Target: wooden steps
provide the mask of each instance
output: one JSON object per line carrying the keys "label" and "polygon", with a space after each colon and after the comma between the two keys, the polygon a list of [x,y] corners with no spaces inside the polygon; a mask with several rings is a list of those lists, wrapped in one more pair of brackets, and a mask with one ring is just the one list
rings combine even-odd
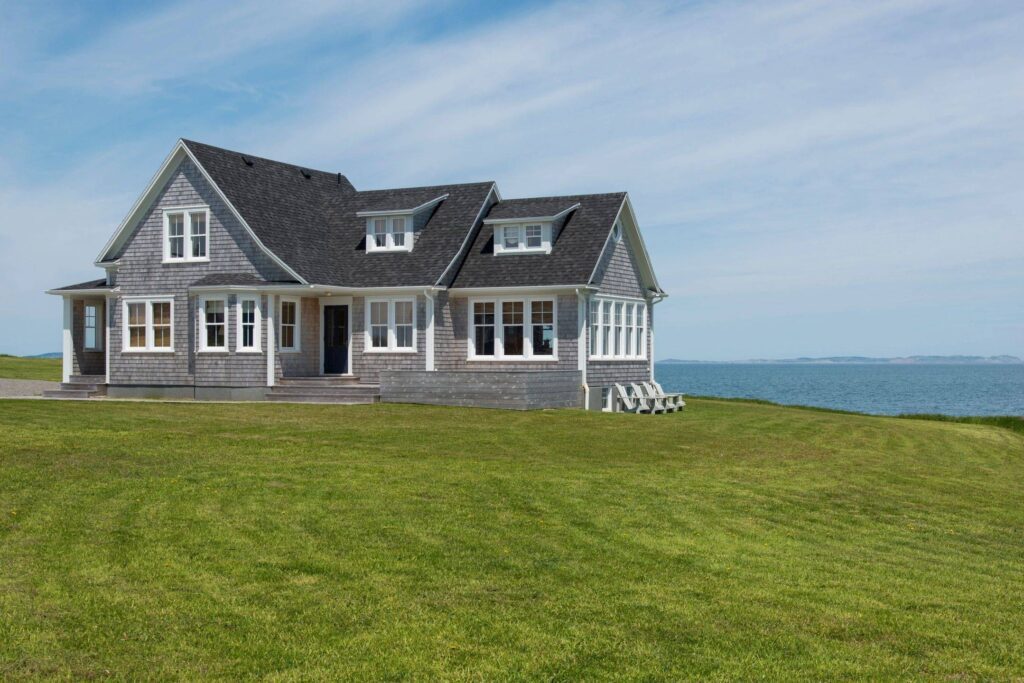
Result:
{"label": "wooden steps", "polygon": [[43,391],[42,396],[46,398],[61,399],[81,399],[92,398],[106,395],[107,391],[104,375],[72,375],[67,383],[62,382],[59,389]]}
{"label": "wooden steps", "polygon": [[267,401],[288,402],[354,404],[366,404],[380,402],[380,389],[378,384],[361,383],[357,377],[324,376],[324,377],[288,377],[278,379],[275,385],[268,390],[266,397]]}

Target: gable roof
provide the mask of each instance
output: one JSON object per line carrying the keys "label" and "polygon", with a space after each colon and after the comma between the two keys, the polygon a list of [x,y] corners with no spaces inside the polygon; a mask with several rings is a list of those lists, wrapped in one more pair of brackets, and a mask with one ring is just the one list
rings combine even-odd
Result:
{"label": "gable roof", "polygon": [[587,286],[599,260],[607,238],[626,197],[626,192],[503,200],[490,209],[487,219],[497,216],[503,218],[529,213],[530,217],[554,216],[560,211],[577,204],[577,208],[568,214],[554,241],[550,254],[532,253],[493,255],[493,228],[487,227],[480,230],[453,283],[453,288],[467,288],[570,285]]}

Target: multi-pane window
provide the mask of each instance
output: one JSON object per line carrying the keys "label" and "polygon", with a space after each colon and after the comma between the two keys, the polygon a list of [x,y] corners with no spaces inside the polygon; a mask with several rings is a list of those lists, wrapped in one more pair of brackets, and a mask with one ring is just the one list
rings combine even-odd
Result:
{"label": "multi-pane window", "polygon": [[411,220],[409,216],[375,216],[367,219],[367,252],[384,251],[410,251],[412,247]]}
{"label": "multi-pane window", "polygon": [[502,303],[503,352],[503,356],[519,356],[524,355],[524,301],[507,301]]}
{"label": "multi-pane window", "polygon": [[238,309],[237,313],[238,327],[236,341],[236,350],[249,351],[258,351],[260,343],[259,337],[260,315],[258,299],[254,297],[240,297],[238,301]]}
{"label": "multi-pane window", "polygon": [[392,351],[415,352],[415,301],[411,299],[383,299],[381,300],[368,300],[366,320],[367,341],[366,348],[372,351]]}
{"label": "multi-pane window", "polygon": [[205,211],[190,212],[191,255],[193,259],[205,259],[207,254],[207,215]]}
{"label": "multi-pane window", "polygon": [[503,233],[503,248],[506,250],[519,250],[520,240],[519,226],[505,226]]}
{"label": "multi-pane window", "polygon": [[208,261],[208,243],[208,237],[209,211],[204,207],[195,209],[172,209],[164,212],[165,234],[164,261]]}
{"label": "multi-pane window", "polygon": [[524,226],[526,249],[540,249],[543,245],[543,233],[542,226],[538,224],[539,225],[528,225]]}
{"label": "multi-pane window", "polygon": [[379,349],[388,349],[388,301],[370,302],[370,327],[371,347]]}
{"label": "multi-pane window", "polygon": [[495,356],[495,302],[474,302],[472,321],[475,356]]}
{"label": "multi-pane window", "polygon": [[168,257],[171,259],[184,259],[185,255],[184,242],[185,244],[184,227],[185,217],[183,213],[172,213],[167,216],[168,223],[167,227],[168,233]]}
{"label": "multi-pane window", "polygon": [[533,301],[531,305],[532,349],[534,355],[550,356],[554,354],[554,302],[549,300]]}
{"label": "multi-pane window", "polygon": [[102,346],[102,336],[99,328],[100,322],[99,305],[86,303],[84,306],[84,348],[87,350],[101,350]]}
{"label": "multi-pane window", "polygon": [[124,301],[123,309],[124,331],[124,351],[173,351],[173,304],[170,298],[140,300],[130,299]]}
{"label": "multi-pane window", "polygon": [[147,346],[147,333],[146,314],[147,304],[144,302],[131,302],[127,304],[128,347],[132,349],[145,349]]}
{"label": "multi-pane window", "polygon": [[494,250],[495,254],[516,253],[547,253],[551,252],[552,234],[552,228],[550,223],[501,223],[494,225]]}
{"label": "multi-pane window", "polygon": [[203,323],[203,328],[201,336],[201,350],[212,351],[227,351],[227,335],[226,300],[222,298],[210,298],[201,300],[201,316]]}
{"label": "multi-pane window", "polygon": [[410,301],[397,301],[393,303],[394,309],[394,314],[395,344],[396,348],[404,348],[409,349],[413,348],[414,330],[414,302]]}
{"label": "multi-pane window", "polygon": [[556,311],[554,299],[516,299],[512,300],[476,300],[471,302],[469,358],[526,360],[533,359],[554,359],[556,352]]}
{"label": "multi-pane window", "polygon": [[611,300],[600,297],[591,300],[590,311],[590,328],[591,332],[590,349],[590,358],[605,359],[643,359],[646,355],[646,303],[641,301],[623,300]]}
{"label": "multi-pane window", "polygon": [[280,346],[282,350],[299,350],[299,345],[298,325],[299,311],[299,302],[296,300],[281,300],[280,327]]}

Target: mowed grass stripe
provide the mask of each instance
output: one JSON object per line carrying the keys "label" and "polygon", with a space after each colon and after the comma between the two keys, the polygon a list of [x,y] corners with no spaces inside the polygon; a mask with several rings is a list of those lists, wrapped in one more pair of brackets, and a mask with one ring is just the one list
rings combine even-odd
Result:
{"label": "mowed grass stripe", "polygon": [[1024,437],[995,427],[860,416],[746,403],[694,400],[682,414],[654,418],[564,411],[529,413],[408,406],[343,406],[0,402],[0,614],[0,677],[235,678],[651,678],[1014,677],[1024,671],[1022,646]]}

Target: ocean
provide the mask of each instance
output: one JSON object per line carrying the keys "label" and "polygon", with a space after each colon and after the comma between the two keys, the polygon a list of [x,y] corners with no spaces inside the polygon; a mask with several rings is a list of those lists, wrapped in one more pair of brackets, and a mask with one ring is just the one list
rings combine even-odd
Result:
{"label": "ocean", "polygon": [[909,413],[936,413],[959,416],[972,415],[1024,415],[1024,365],[987,365],[807,364],[715,364],[657,363],[654,373],[665,390],[693,395],[763,399],[783,404],[804,405],[885,415]]}

